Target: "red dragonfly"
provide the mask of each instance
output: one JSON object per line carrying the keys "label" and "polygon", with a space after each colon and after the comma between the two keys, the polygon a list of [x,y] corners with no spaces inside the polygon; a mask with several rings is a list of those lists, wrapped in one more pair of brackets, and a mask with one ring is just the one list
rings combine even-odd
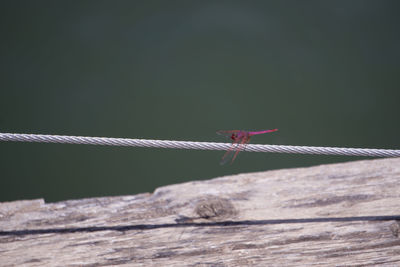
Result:
{"label": "red dragonfly", "polygon": [[232,158],[231,163],[232,164],[235,159],[240,151],[241,151],[241,149],[245,148],[245,145],[249,143],[250,139],[252,136],[266,133],[274,132],[278,130],[279,129],[271,129],[273,130],[253,131],[234,130],[226,131],[217,131],[217,134],[223,135],[233,140],[232,146],[228,149],[222,158],[220,165],[221,164],[222,165],[226,163]]}

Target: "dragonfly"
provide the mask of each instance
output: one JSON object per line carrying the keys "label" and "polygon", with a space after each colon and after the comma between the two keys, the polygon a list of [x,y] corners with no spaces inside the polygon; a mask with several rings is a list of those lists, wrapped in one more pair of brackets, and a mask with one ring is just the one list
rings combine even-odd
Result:
{"label": "dragonfly", "polygon": [[231,165],[239,153],[249,142],[251,137],[255,135],[263,134],[278,131],[278,129],[272,129],[270,130],[254,131],[232,130],[226,131],[220,130],[222,131],[217,131],[217,134],[225,136],[229,138],[233,141],[231,146],[226,152],[222,158],[221,162],[219,163],[222,165],[226,163],[231,159]]}

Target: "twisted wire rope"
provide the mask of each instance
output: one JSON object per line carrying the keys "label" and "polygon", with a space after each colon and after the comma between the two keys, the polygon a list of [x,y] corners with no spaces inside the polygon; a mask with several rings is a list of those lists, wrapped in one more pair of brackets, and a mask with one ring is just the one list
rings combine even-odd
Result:
{"label": "twisted wire rope", "polygon": [[[114,146],[150,147],[163,148],[186,149],[209,150],[227,150],[231,148],[233,144],[227,143],[203,142],[182,141],[162,140],[136,139],[120,138],[93,137],[54,135],[30,134],[0,133],[0,141],[27,142],[50,143],[77,144],[103,145]],[[330,147],[299,146],[277,145],[265,145],[249,144],[242,147],[249,152],[263,152],[284,153],[307,154],[341,155],[354,156],[383,157],[400,157],[400,150],[380,149],[352,148]]]}

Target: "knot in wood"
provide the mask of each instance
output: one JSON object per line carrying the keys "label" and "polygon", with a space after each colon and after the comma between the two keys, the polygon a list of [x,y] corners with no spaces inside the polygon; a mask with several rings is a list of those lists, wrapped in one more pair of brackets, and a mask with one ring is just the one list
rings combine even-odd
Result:
{"label": "knot in wood", "polygon": [[227,199],[216,197],[208,197],[208,198],[200,200],[197,204],[195,209],[195,213],[201,218],[208,219],[220,219],[225,218],[223,219],[229,218],[235,216],[237,212],[232,203]]}

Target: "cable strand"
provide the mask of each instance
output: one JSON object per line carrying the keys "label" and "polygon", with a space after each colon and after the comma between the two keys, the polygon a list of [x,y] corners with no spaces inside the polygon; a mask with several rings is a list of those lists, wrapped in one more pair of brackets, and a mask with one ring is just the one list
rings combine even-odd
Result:
{"label": "cable strand", "polygon": [[[93,137],[76,136],[54,135],[30,134],[0,133],[0,141],[23,142],[51,143],[70,144],[104,145],[111,146],[149,147],[160,148],[183,149],[212,150],[226,150],[231,147],[231,143],[200,142],[184,141],[162,140],[137,139],[119,138]],[[312,154],[335,155],[357,156],[378,157],[400,157],[400,150],[382,149],[352,148],[330,147],[297,146],[279,145],[265,145],[249,144],[247,145],[242,145],[245,151],[252,152],[288,153],[299,154]]]}

